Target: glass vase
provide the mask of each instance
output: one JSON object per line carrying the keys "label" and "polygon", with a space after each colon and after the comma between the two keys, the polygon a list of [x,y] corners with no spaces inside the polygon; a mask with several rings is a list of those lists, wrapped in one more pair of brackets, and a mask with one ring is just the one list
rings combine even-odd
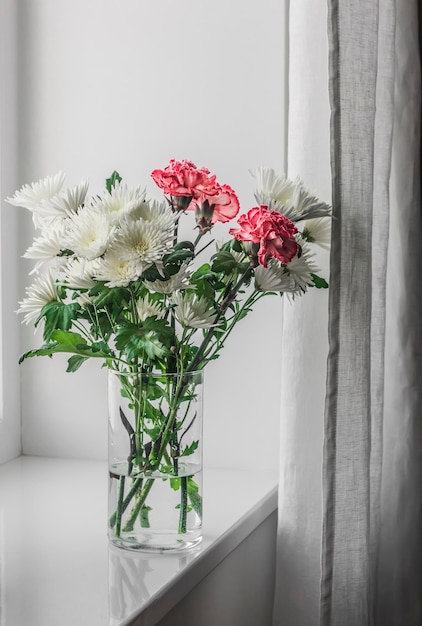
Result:
{"label": "glass vase", "polygon": [[202,421],[203,371],[180,374],[150,374],[109,370],[108,389],[109,435],[109,539],[116,546],[134,550],[157,551],[177,551],[196,546],[202,539]]}

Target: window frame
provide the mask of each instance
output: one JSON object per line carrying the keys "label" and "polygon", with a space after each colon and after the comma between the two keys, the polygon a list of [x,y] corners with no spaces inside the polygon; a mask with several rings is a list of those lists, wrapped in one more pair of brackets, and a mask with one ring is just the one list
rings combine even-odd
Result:
{"label": "window frame", "polygon": [[18,9],[14,0],[0,0],[0,202],[1,206],[0,217],[0,405],[0,464],[21,455],[20,384],[20,376],[18,362],[20,343],[19,321],[15,313],[19,296],[19,238],[18,215],[5,201],[6,197],[12,194],[17,185],[18,153],[18,43],[17,35]]}

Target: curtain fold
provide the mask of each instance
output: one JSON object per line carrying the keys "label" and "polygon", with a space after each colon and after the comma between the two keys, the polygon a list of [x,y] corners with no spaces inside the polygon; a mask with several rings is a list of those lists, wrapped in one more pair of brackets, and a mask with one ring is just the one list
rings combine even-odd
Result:
{"label": "curtain fold", "polygon": [[323,475],[324,489],[320,626],[418,626],[422,623],[421,494],[422,335],[421,330],[422,296],[422,237],[420,203],[420,81],[418,3],[412,0],[329,0],[330,83],[333,196],[333,228],[330,277],[329,342]]}
{"label": "curtain fold", "polygon": [[[321,624],[365,625],[371,612],[371,595],[368,582],[372,580],[370,555],[371,525],[376,514],[379,489],[379,460],[372,456],[371,441],[372,430],[378,430],[377,418],[372,415],[371,388],[379,383],[370,376],[373,357],[382,365],[381,346],[372,345],[372,290],[376,291],[381,307],[385,297],[385,279],[376,283],[372,275],[372,263],[378,268],[379,260],[372,246],[373,220],[373,203],[376,196],[374,167],[377,157],[374,150],[378,46],[378,5],[373,0],[354,2],[329,2],[330,83],[333,196],[333,219],[330,280],[329,335],[330,349],[328,362],[324,462],[324,518],[322,547]],[[383,222],[377,236],[379,241],[386,241],[388,220]],[[378,318],[379,327],[382,341],[384,320]],[[389,144],[387,127],[385,151]],[[379,433],[374,432],[374,441],[378,441]]]}

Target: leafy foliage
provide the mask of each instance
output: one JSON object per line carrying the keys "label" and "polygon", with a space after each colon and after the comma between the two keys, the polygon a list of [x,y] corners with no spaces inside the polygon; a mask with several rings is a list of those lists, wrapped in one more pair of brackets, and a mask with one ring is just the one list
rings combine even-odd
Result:
{"label": "leafy foliage", "polygon": [[[255,269],[258,265],[254,244],[235,236],[224,243],[204,262],[198,262],[213,241],[209,237],[222,188],[202,170],[193,165],[194,175],[188,174],[187,181],[198,180],[216,187],[210,193],[210,198],[202,197],[202,206],[197,203],[195,212],[198,231],[195,241],[178,240],[178,226],[183,213],[189,213],[195,195],[187,187],[185,197],[171,198],[160,208],[145,199],[145,192],[127,189],[116,170],[105,181],[106,195],[96,196],[92,205],[97,216],[103,210],[101,220],[92,225],[85,212],[74,206],[75,220],[81,215],[79,229],[84,228],[84,219],[88,219],[87,231],[79,242],[84,250],[103,228],[110,228],[109,233],[92,255],[76,254],[67,237],[57,255],[60,261],[56,283],[43,284],[42,299],[47,292],[48,298],[35,321],[36,326],[42,324],[44,345],[22,355],[21,361],[34,356],[50,356],[59,352],[69,352],[67,372],[75,372],[90,358],[101,358],[106,365],[124,370],[173,372],[203,369],[209,361],[217,358],[235,325],[251,312],[255,303],[263,296],[283,292],[290,283],[281,280],[280,286],[270,280],[271,289],[264,289],[256,283]],[[217,209],[222,212],[221,221],[227,221],[226,210],[233,211],[231,218],[238,209],[236,196],[229,186],[224,186],[224,204]],[[307,290],[303,284],[321,289],[328,286],[325,280],[309,270],[308,278],[297,281],[296,294]],[[142,249],[151,245],[154,251],[161,232],[170,229],[167,239],[163,239],[161,256],[143,257]],[[61,272],[67,261],[79,263],[81,283]],[[107,261],[114,264],[115,282],[106,281],[96,268]],[[121,234],[133,224],[135,240],[127,239],[128,245],[135,246],[130,254],[121,244]],[[136,276],[128,264],[129,274],[125,279],[126,264],[137,262],[132,257],[135,249],[142,259]],[[297,241],[297,258],[303,256],[308,241],[299,237]],[[256,226],[266,239],[270,222],[264,227],[257,222]],[[192,163],[182,162],[180,172],[192,169]],[[290,272],[288,265],[280,265],[283,275]],[[62,210],[56,220],[68,219]],[[92,257],[94,261],[93,269],[88,269]],[[120,242],[120,248],[113,248],[115,241]],[[113,221],[106,227],[105,223],[109,218]],[[274,246],[274,237],[267,235]],[[250,220],[248,228],[255,227]]]}

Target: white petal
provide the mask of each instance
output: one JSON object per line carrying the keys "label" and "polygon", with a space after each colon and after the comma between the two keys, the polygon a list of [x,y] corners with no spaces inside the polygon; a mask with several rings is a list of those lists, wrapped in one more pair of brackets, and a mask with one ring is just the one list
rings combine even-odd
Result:
{"label": "white petal", "polygon": [[114,236],[115,230],[106,216],[98,210],[92,210],[92,208],[84,207],[76,214],[70,217],[67,223],[68,227],[66,241],[67,247],[71,250],[78,256],[88,260],[92,260],[101,256],[106,250]]}
{"label": "white petal", "polygon": [[279,175],[271,168],[259,167],[254,174],[257,182],[257,188],[255,196],[259,204],[263,204],[268,205],[271,200],[279,203],[283,205],[287,204],[292,197],[295,191],[295,184],[285,175]]}
{"label": "white petal", "polygon": [[24,315],[23,321],[27,324],[37,319],[39,316],[43,307],[50,302],[57,301],[59,300],[57,290],[56,280],[50,272],[48,272],[38,277],[26,290],[26,296],[23,301],[19,302],[19,308],[17,312]]}
{"label": "white petal", "polygon": [[95,274],[98,264],[98,260],[90,261],[82,261],[76,258],[69,259],[65,268],[63,268],[63,279],[61,284],[63,284],[73,289],[90,289],[95,286],[96,282],[93,278]]}
{"label": "white petal", "polygon": [[115,224],[119,222],[125,214],[135,210],[145,202],[145,191],[139,187],[131,190],[123,183],[119,182],[114,185],[111,192],[105,191],[101,195],[90,198],[90,208],[101,212],[108,216],[108,219]]}
{"label": "white petal", "polygon": [[120,257],[123,261],[132,261],[138,264],[142,271],[155,262],[161,261],[163,256],[167,253],[173,241],[173,234],[172,230],[163,231],[158,224],[141,220],[125,222],[119,230],[113,243],[113,249]]}
{"label": "white petal", "polygon": [[104,257],[98,260],[94,276],[95,279],[101,281],[105,281],[107,287],[117,287],[126,286],[130,283],[138,279],[138,272],[136,264],[132,261],[126,261],[121,259],[120,255],[113,250],[111,248],[105,255]]}
{"label": "white petal", "polygon": [[181,325],[186,327],[207,329],[213,327],[215,322],[216,312],[214,309],[209,309],[208,301],[204,297],[199,297],[194,293],[182,294],[182,292],[175,292],[172,297],[172,301],[175,305],[174,312],[176,318]]}
{"label": "white petal", "polygon": [[306,291],[308,286],[312,286],[314,283],[311,274],[318,272],[318,268],[313,260],[314,254],[310,252],[310,251],[306,244],[303,244],[302,249],[302,253],[300,257],[296,256],[286,267],[290,276],[294,281],[295,285],[293,291],[299,290]]}
{"label": "white petal", "polygon": [[35,183],[23,185],[20,190],[16,191],[13,197],[7,198],[7,202],[13,205],[26,208],[32,211],[37,209],[40,204],[41,203],[49,200],[59,193],[64,183],[65,176],[62,172],[58,172],[56,175],[47,177],[36,182]]}
{"label": "white petal", "polygon": [[147,297],[138,299],[136,305],[138,316],[140,321],[145,321],[147,318],[155,316],[161,318],[165,311],[159,302],[153,302]]}
{"label": "white petal", "polygon": [[332,219],[329,217],[322,217],[320,218],[309,219],[304,223],[303,234],[304,238],[311,243],[314,243],[327,250],[330,248]]}
{"label": "white petal", "polygon": [[256,288],[262,291],[291,292],[295,287],[295,283],[294,279],[290,277],[285,268],[277,261],[271,259],[268,264],[267,268],[260,265],[255,268],[254,275]]}
{"label": "white petal", "polygon": [[37,259],[36,270],[44,263],[50,261],[59,255],[60,252],[66,248],[65,241],[65,229],[62,221],[61,224],[53,226],[50,229],[43,231],[42,235],[35,239],[33,243],[24,254],[24,258]]}
{"label": "white petal", "polygon": [[40,206],[38,212],[38,219],[47,225],[56,221],[65,219],[71,215],[76,213],[83,204],[85,200],[89,185],[88,181],[80,181],[82,182],[70,189],[65,190]]}

